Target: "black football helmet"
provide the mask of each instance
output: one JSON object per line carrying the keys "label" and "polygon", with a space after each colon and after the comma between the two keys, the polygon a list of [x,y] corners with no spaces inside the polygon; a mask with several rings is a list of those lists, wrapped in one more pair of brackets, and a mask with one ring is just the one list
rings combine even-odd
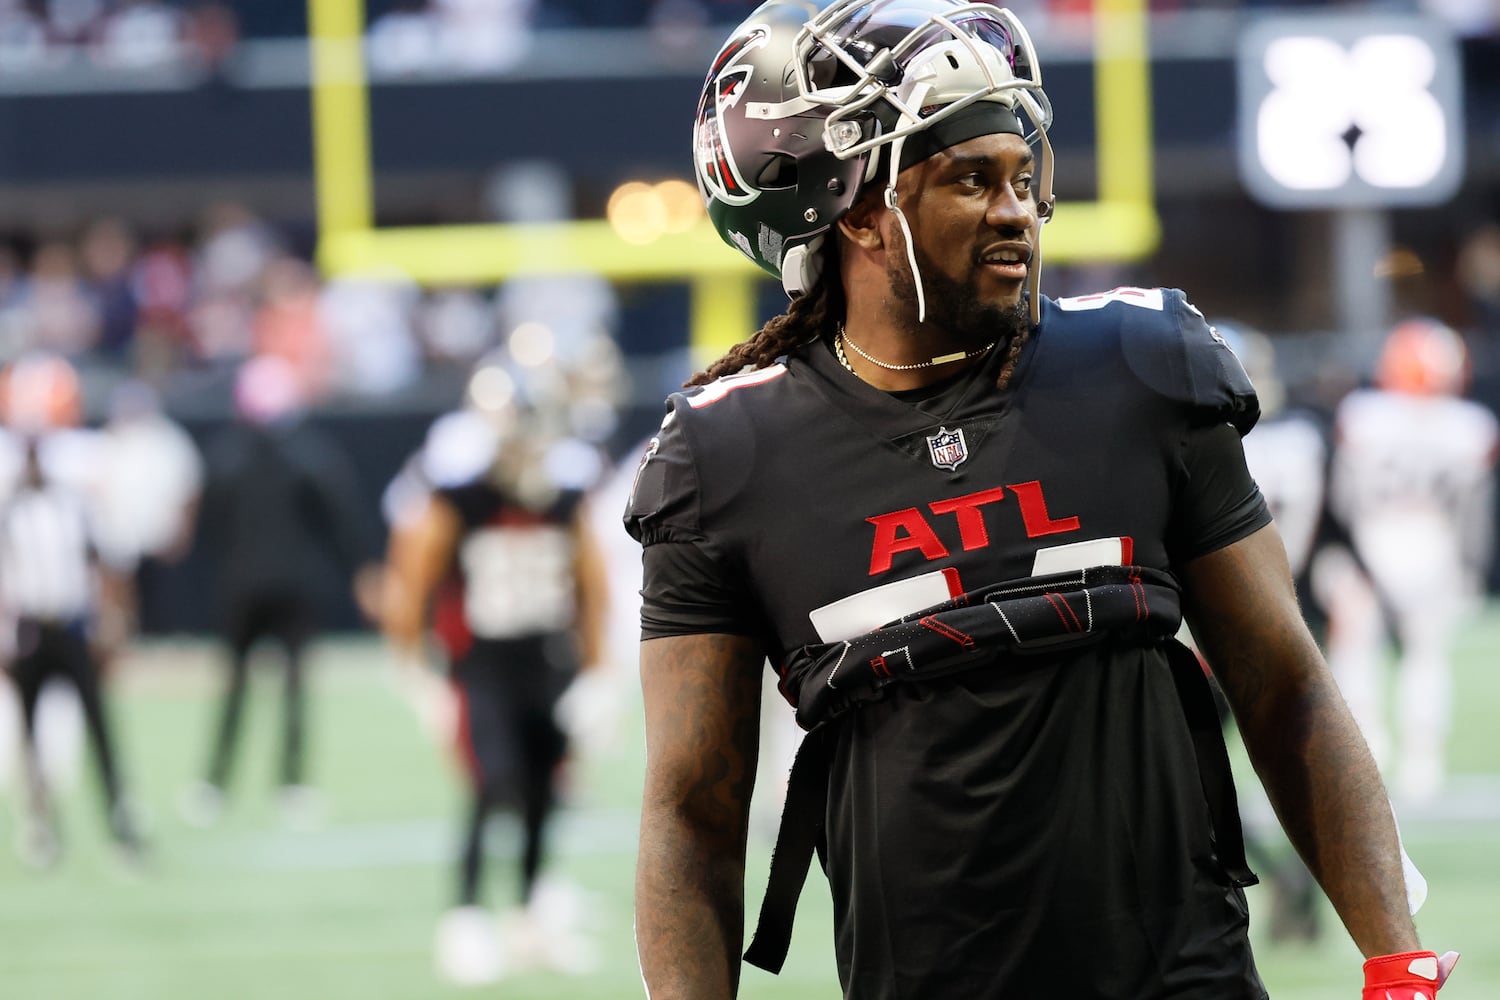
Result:
{"label": "black football helmet", "polygon": [[[744,20],[713,60],[701,97],[694,129],[696,177],[711,220],[723,239],[782,282],[789,295],[799,295],[816,281],[822,237],[884,165],[889,169],[887,202],[894,205],[894,188],[905,140],[979,101],[994,101],[1015,114],[1019,132],[1039,144],[1039,213],[1044,220],[1051,212],[1051,153],[1046,137],[1052,110],[1041,85],[1040,67],[1027,32],[1010,10],[958,0],[770,0]],[[1028,281],[1035,309],[1039,249]]]}

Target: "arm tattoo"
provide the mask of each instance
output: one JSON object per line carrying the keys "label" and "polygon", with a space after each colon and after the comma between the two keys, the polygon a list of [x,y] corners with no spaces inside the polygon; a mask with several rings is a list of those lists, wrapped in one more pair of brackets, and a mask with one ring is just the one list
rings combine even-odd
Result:
{"label": "arm tattoo", "polygon": [[712,826],[732,826],[748,807],[754,781],[758,738],[760,670],[764,658],[758,649],[749,649],[744,638],[722,635],[705,635],[673,640],[653,668],[661,674],[662,698],[671,705],[678,739],[697,751],[691,779],[682,789],[681,805],[697,813]]}
{"label": "arm tattoo", "polygon": [[763,653],[751,639],[724,635],[700,635],[647,641],[642,648],[642,680],[645,697],[648,759],[636,884],[637,945],[643,973],[653,1000],[680,997],[727,999],[737,990],[743,932],[745,844],[757,756]]}

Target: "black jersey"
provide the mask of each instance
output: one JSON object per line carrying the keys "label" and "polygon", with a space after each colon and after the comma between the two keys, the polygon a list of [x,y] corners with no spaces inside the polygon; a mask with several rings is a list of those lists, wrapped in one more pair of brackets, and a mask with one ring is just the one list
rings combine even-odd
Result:
{"label": "black jersey", "polygon": [[[1237,442],[1257,417],[1254,393],[1237,360],[1176,290],[1122,289],[1102,295],[1045,303],[1009,388],[997,391],[998,356],[921,399],[881,392],[843,370],[822,342],[805,346],[777,365],[672,396],[666,421],[638,477],[625,522],[646,547],[645,635],[731,631],[760,636],[774,664],[799,647],[851,637],[923,607],[1004,581],[1100,563],[1127,563],[1163,571],[1239,540],[1270,521]],[[991,667],[885,689],[882,697],[839,720],[832,753],[824,863],[834,897],[840,975],[848,998],[1252,998],[1264,995],[1249,952],[1244,900],[1219,862],[1184,715],[1162,649],[1140,642],[1106,642],[1051,655],[995,658]]]}
{"label": "black jersey", "polygon": [[460,518],[460,537],[450,577],[440,594],[434,612],[435,629],[451,659],[461,659],[476,640],[503,641],[569,633],[576,617],[574,520],[582,494],[576,489],[559,489],[545,506],[523,503],[486,478],[458,486],[440,489],[437,495],[452,506]]}

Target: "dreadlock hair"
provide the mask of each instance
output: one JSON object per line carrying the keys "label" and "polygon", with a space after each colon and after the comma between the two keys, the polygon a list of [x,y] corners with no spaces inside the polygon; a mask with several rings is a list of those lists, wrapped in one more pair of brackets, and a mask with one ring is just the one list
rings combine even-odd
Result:
{"label": "dreadlock hair", "polygon": [[703,385],[725,375],[767,367],[794,348],[820,336],[843,318],[846,308],[838,260],[836,239],[827,238],[820,252],[823,258],[820,277],[809,291],[792,299],[786,312],[770,319],[751,338],[736,345],[716,361],[684,383],[684,387]]}
{"label": "dreadlock hair", "polygon": [[[836,241],[829,240],[823,249],[822,274],[811,290],[791,300],[786,312],[770,319],[749,339],[736,345],[708,367],[683,384],[684,388],[706,384],[722,376],[767,367],[794,348],[815,339],[834,328],[844,315],[847,307],[839,274]],[[1023,349],[1031,334],[1030,324],[1024,324],[1005,341],[1006,356],[996,379],[996,388],[1004,390],[1013,378]]]}
{"label": "dreadlock hair", "polygon": [[1031,334],[1032,328],[1029,322],[1022,326],[1009,338],[1005,348],[1006,356],[996,380],[997,389],[1003,390],[1007,387],[1014,375],[1023,348]]}

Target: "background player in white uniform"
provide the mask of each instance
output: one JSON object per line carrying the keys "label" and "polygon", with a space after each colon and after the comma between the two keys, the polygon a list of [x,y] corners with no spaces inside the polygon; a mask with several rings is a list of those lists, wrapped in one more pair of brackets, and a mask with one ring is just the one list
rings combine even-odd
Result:
{"label": "background player in white uniform", "polygon": [[[1445,745],[1451,714],[1450,650],[1458,627],[1477,606],[1491,549],[1491,504],[1494,460],[1500,436],[1495,416],[1480,404],[1459,398],[1467,379],[1465,344],[1454,331],[1432,320],[1416,319],[1397,324],[1388,337],[1378,363],[1375,388],[1353,391],[1337,407],[1330,487],[1330,508],[1347,530],[1369,583],[1350,562],[1319,569],[1319,587],[1330,612],[1329,660],[1345,696],[1398,798],[1421,801],[1437,795],[1446,777]],[[1399,646],[1394,703],[1384,704],[1384,640],[1389,633]]]}
{"label": "background player in white uniform", "polygon": [[1219,324],[1215,327],[1243,363],[1257,390],[1263,417],[1243,442],[1247,464],[1279,528],[1294,578],[1301,578],[1309,567],[1324,506],[1328,456],[1326,435],[1315,416],[1306,410],[1286,407],[1286,388],[1277,370],[1274,344],[1266,335],[1255,330]]}
{"label": "background player in white uniform", "polygon": [[[1277,367],[1276,349],[1270,337],[1253,328],[1219,323],[1214,328],[1240,359],[1257,390],[1262,412],[1261,420],[1242,441],[1247,465],[1281,533],[1304,616],[1317,639],[1323,642],[1323,613],[1311,599],[1307,582],[1324,515],[1329,454],[1326,426],[1311,410],[1287,406],[1287,389]],[[1319,932],[1319,892],[1314,878],[1294,851],[1273,858],[1260,831],[1246,830],[1246,846],[1255,867],[1265,875],[1272,892],[1269,932],[1272,939],[1315,939]]]}

